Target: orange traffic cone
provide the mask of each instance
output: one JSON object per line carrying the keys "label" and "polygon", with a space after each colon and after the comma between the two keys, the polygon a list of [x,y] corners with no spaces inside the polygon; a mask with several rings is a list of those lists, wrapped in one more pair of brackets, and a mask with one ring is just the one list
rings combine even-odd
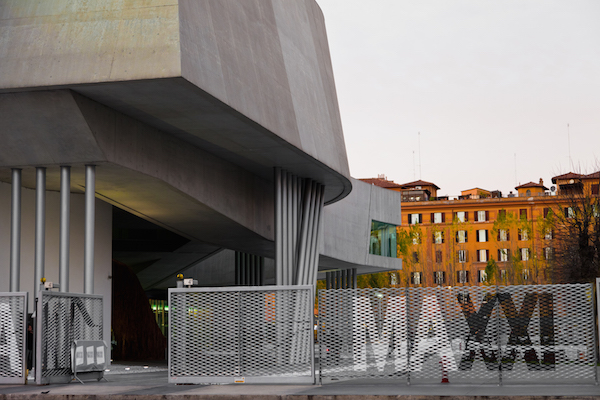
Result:
{"label": "orange traffic cone", "polygon": [[444,364],[440,358],[440,363],[442,374],[442,378],[441,383],[449,383],[448,375],[447,372],[444,367]]}

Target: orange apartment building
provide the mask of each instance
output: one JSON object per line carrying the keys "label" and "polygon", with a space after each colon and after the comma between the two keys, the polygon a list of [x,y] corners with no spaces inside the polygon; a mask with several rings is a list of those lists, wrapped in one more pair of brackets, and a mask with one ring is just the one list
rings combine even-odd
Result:
{"label": "orange apartment building", "polygon": [[554,196],[540,179],[539,183],[530,182],[516,187],[517,193],[503,197],[500,192],[475,188],[463,191],[456,200],[437,196],[438,187],[432,183],[421,180],[404,184],[397,184],[381,176],[363,181],[403,193],[401,206],[402,210],[402,226],[396,227],[397,256],[403,259],[403,270],[392,273],[391,281],[398,286],[409,286],[413,287],[500,284],[538,284],[549,283],[555,240],[548,215],[561,206],[561,199],[565,194],[584,191],[597,195],[600,172],[588,175],[570,173],[554,177],[552,181],[559,189]]}

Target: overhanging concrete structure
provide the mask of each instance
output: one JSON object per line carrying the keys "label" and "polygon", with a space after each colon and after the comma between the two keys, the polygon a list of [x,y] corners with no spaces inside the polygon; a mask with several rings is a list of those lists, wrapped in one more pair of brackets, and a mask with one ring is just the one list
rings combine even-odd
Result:
{"label": "overhanging concrete structure", "polygon": [[[164,288],[173,283],[167,278],[179,271],[192,268],[199,273],[209,273],[211,257],[219,269],[227,259],[222,250],[249,253],[269,259],[276,258],[276,208],[275,168],[323,188],[323,227],[319,244],[321,269],[358,267],[361,273],[401,268],[400,260],[368,255],[370,219],[400,224],[399,198],[395,194],[366,186],[350,178],[323,16],[315,0],[213,1],[209,0],[69,1],[0,0],[0,136],[0,180],[3,184],[2,220],[10,221],[10,188],[13,170],[22,169],[22,187],[36,189],[36,168],[46,167],[46,192],[59,192],[61,166],[71,166],[70,192],[77,206],[86,188],[85,165],[95,165],[96,218],[106,218],[111,205],[175,233],[190,241],[175,250],[120,255],[125,259],[153,261],[140,275],[148,287]],[[46,275],[58,282],[58,260],[46,245]],[[71,250],[71,280],[80,279],[80,252]],[[96,255],[96,268],[109,278],[110,258],[105,254]],[[110,247],[110,226],[97,227],[96,242]],[[49,237],[59,228],[55,210],[45,227]],[[22,287],[33,291],[33,275],[25,271],[20,278]],[[34,240],[25,234],[20,253],[31,254]],[[10,244],[8,227],[2,227],[2,247],[7,255]],[[319,224],[318,200],[306,220]],[[35,212],[28,190],[23,215]],[[109,294],[110,287],[96,279],[96,292]],[[71,224],[78,224],[83,216],[71,210]],[[292,207],[279,213],[286,219]],[[52,206],[56,194],[48,194]]]}

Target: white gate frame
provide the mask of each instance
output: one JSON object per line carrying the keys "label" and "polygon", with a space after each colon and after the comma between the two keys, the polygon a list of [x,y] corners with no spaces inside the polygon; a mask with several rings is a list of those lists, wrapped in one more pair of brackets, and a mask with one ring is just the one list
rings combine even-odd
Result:
{"label": "white gate frame", "polygon": [[[35,380],[36,384],[41,385],[51,383],[68,383],[73,379],[74,375],[72,368],[72,350],[75,340],[103,340],[103,327],[104,323],[103,306],[103,295],[86,294],[59,292],[54,292],[46,290],[40,290],[38,296],[36,308],[35,349],[36,349],[35,360]],[[62,332],[63,340],[60,344],[66,353],[58,355],[69,359],[69,362],[65,364],[63,373],[56,373],[46,376],[46,366],[43,362],[43,355],[48,345],[57,346],[57,343],[48,343],[47,332],[47,328],[44,324],[44,297],[94,299],[99,299],[101,303],[100,308],[100,322],[99,337],[72,337],[69,332]],[[98,373],[99,376],[93,378],[100,379],[103,375]],[[59,350],[55,349],[56,353]]]}
{"label": "white gate frame", "polygon": [[[169,383],[187,384],[218,383],[276,383],[315,384],[315,374],[313,323],[314,289],[312,285],[295,285],[291,286],[222,287],[188,288],[169,288],[169,319],[168,352]],[[284,306],[291,300],[291,294],[285,291],[299,291],[293,308],[280,307],[280,303],[276,303],[272,316],[277,332],[277,341],[275,345],[266,341],[262,343],[252,343],[259,347],[279,352],[279,365],[272,365],[258,357],[251,362],[260,365],[260,373],[247,374],[248,366],[242,362],[242,352],[236,347],[236,343],[231,343],[232,350],[223,352],[210,350],[214,340],[220,339],[222,334],[211,325],[208,329],[212,335],[210,340],[201,335],[195,335],[194,329],[186,320],[178,321],[176,314],[176,306],[173,302],[174,295],[180,294],[209,293],[221,294],[238,292],[240,300],[242,294],[251,292],[282,293],[275,298]],[[225,366],[213,374],[198,373],[196,364],[204,362],[205,358],[221,354],[232,356],[236,355],[239,359],[238,374],[231,374]],[[210,317],[217,322],[219,318],[238,318],[237,325],[233,322],[231,329],[243,329],[239,316],[242,311],[238,304],[227,309],[229,305],[223,304],[220,311],[228,311],[228,316],[216,313]],[[258,309],[249,309],[257,322],[264,324],[266,305],[264,299]],[[196,354],[187,354],[188,350],[180,347],[181,342],[192,343],[208,349],[203,353],[199,349]],[[291,348],[281,348],[282,344],[290,341],[284,330],[291,323]],[[306,365],[306,370],[301,373],[294,371],[294,365]],[[174,339],[178,330],[184,330],[184,338]],[[206,307],[202,304],[193,304],[199,309]],[[186,369],[182,374],[174,370]],[[182,357],[186,359],[183,363],[179,362]]]}
{"label": "white gate frame", "polygon": [[[10,363],[21,364],[17,366],[18,376],[3,376],[2,370],[0,365],[0,384],[26,384],[27,374],[26,376],[27,358],[26,352],[27,336],[27,322],[28,296],[28,292],[1,292],[0,298],[23,298],[23,310],[16,310],[16,313],[22,312],[20,324],[16,323],[8,324],[8,319],[12,320],[15,313],[10,307],[5,307],[5,303],[0,303],[0,337],[4,337],[6,343],[0,345],[0,354],[7,357]],[[13,355],[17,357],[17,360],[12,360]]]}

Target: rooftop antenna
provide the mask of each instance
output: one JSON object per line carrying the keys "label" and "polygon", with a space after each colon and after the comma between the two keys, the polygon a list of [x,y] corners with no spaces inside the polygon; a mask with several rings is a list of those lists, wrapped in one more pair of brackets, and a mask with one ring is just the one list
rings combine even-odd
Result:
{"label": "rooftop antenna", "polygon": [[418,142],[419,160],[419,179],[422,179],[421,170],[421,156],[420,139],[420,132],[418,132]]}
{"label": "rooftop antenna", "polygon": [[514,153],[514,162],[515,178],[515,186],[518,186],[517,181],[517,162],[516,153]]}
{"label": "rooftop antenna", "polygon": [[413,150],[413,179],[416,180],[416,176],[415,161],[415,151]]}
{"label": "rooftop antenna", "polygon": [[570,130],[569,123],[567,124],[568,140],[568,147],[569,163],[571,170],[575,169],[573,167],[571,155],[570,144]]}

